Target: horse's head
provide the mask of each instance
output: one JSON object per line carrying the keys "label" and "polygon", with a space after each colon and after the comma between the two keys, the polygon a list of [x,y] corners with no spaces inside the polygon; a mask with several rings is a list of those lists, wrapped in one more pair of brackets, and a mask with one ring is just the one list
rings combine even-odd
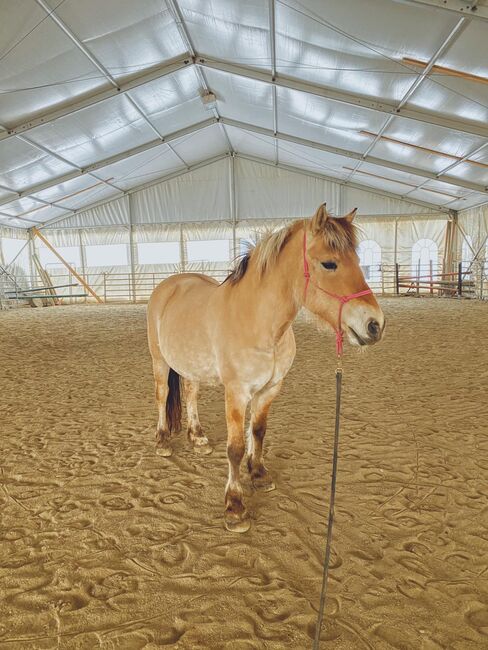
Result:
{"label": "horse's head", "polygon": [[356,234],[353,222],[356,210],[341,218],[334,218],[329,215],[324,204],[320,206],[311,221],[306,225],[303,250],[305,275],[309,274],[304,302],[305,306],[332,326],[335,330],[342,329],[353,345],[367,345],[376,343],[382,338],[385,322],[384,315],[373,294],[364,295],[342,303],[337,297],[347,297],[368,290],[356,251]]}

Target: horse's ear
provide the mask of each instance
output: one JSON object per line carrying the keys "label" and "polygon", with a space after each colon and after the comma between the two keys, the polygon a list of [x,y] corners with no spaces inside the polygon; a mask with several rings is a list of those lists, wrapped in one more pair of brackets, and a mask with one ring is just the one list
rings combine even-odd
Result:
{"label": "horse's ear", "polygon": [[354,208],[351,212],[344,216],[344,219],[350,223],[352,223],[355,217],[357,212],[357,208]]}
{"label": "horse's ear", "polygon": [[325,224],[329,217],[326,207],[325,203],[320,205],[312,219],[311,225],[311,229],[313,233],[317,233],[323,231]]}

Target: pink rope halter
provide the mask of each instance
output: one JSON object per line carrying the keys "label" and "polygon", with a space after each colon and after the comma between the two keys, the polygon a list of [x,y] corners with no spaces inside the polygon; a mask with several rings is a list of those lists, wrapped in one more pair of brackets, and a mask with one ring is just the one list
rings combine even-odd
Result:
{"label": "pink rope halter", "polygon": [[[335,329],[336,339],[336,353],[339,358],[341,358],[343,353],[343,341],[344,333],[342,329],[342,313],[344,305],[351,300],[367,295],[372,294],[372,290],[370,289],[365,290],[352,294],[342,296],[326,290],[315,283],[311,283],[317,288],[323,292],[339,301],[338,324],[337,328]],[[307,234],[305,229],[303,240],[303,262],[305,283],[304,292],[304,303],[306,298],[308,287],[311,282],[311,279],[308,262],[306,254],[307,250]]]}

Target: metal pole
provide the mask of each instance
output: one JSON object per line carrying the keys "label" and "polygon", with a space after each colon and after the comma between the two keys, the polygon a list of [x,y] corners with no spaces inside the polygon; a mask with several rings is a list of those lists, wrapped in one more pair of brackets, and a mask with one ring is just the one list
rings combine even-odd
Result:
{"label": "metal pole", "polygon": [[238,253],[237,249],[236,238],[237,209],[236,208],[236,185],[235,162],[235,157],[233,153],[229,159],[229,195],[230,213],[233,232],[233,257],[236,257]]}
{"label": "metal pole", "polygon": [[397,260],[397,251],[398,229],[398,218],[396,218],[394,222],[394,242],[393,261],[395,269],[396,279],[396,290],[397,296],[399,293],[399,270]]}
{"label": "metal pole", "polygon": [[136,249],[136,245],[134,241],[133,207],[133,198],[130,194],[128,198],[129,220],[129,257],[131,272],[129,284],[129,294],[132,293],[132,302],[137,303],[136,286],[136,276],[135,257],[137,253]]}
{"label": "metal pole", "polygon": [[183,232],[183,226],[181,223],[180,228],[180,259],[181,271],[185,273],[186,267],[186,252],[184,239]]}
{"label": "metal pole", "polygon": [[[86,259],[85,248],[83,242],[82,231],[80,228],[78,231],[79,242],[80,256],[81,270],[81,274],[85,281],[88,282],[86,267]],[[87,303],[87,297],[85,297],[84,302]]]}

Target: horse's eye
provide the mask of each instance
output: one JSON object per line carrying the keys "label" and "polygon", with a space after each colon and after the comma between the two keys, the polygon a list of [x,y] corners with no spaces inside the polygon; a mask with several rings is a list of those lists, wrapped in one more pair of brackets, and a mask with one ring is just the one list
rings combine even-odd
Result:
{"label": "horse's eye", "polygon": [[332,261],[327,261],[321,263],[324,268],[328,270],[336,270],[337,268],[337,266],[336,262]]}

